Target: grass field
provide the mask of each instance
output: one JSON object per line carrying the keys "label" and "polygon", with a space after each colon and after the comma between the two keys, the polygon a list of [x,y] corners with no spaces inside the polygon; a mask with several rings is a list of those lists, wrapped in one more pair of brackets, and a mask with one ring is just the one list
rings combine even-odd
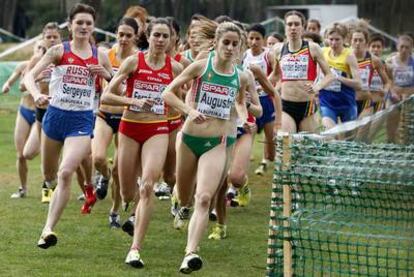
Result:
{"label": "grass field", "polygon": [[[18,99],[11,96],[0,95],[0,178],[1,182],[0,197],[0,239],[0,276],[123,276],[135,274],[143,276],[178,276],[178,269],[184,253],[186,234],[172,229],[172,218],[169,213],[169,201],[156,201],[155,210],[143,247],[142,256],[145,263],[145,269],[133,269],[123,263],[130,245],[131,238],[120,230],[109,230],[107,217],[111,202],[108,198],[97,203],[90,215],[80,215],[80,208],[82,203],[76,200],[80,190],[77,184],[73,182],[71,199],[56,229],[59,239],[58,246],[45,250],[39,249],[36,244],[45,221],[48,206],[40,203],[40,190],[41,178],[39,157],[29,162],[29,190],[28,197],[24,199],[10,199],[11,193],[15,192],[19,184],[15,166],[16,156],[13,141],[13,131]],[[222,241],[209,241],[206,233],[202,241],[200,254],[204,261],[203,270],[192,275],[199,276],[261,276],[265,274],[268,225],[271,184],[271,172],[263,177],[256,177],[252,172],[260,160],[261,144],[255,146],[255,159],[251,167],[250,182],[253,196],[251,205],[245,208],[233,208],[229,210],[228,238]],[[122,222],[128,217],[127,213],[121,213]]]}

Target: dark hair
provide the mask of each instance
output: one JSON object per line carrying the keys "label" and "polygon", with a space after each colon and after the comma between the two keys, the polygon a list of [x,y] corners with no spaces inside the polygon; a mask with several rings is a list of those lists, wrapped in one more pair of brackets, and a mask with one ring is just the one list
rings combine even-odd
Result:
{"label": "dark hair", "polygon": [[220,24],[220,23],[227,22],[233,22],[233,20],[230,16],[224,15],[219,15],[221,16],[217,16],[214,20],[215,21]]}
{"label": "dark hair", "polygon": [[286,20],[289,16],[295,15],[297,16],[301,19],[302,25],[304,28],[306,24],[306,19],[304,15],[300,12],[296,10],[290,10],[292,11],[288,11],[285,15],[284,18],[285,22]]}
{"label": "dark hair", "polygon": [[321,28],[321,25],[319,20],[315,19],[308,19],[307,24],[308,25],[310,23],[315,23],[320,31]]}
{"label": "dark hair", "polygon": [[283,42],[285,38],[284,36],[276,32],[273,32],[268,35],[277,39],[281,42]]}
{"label": "dark hair", "polygon": [[370,36],[369,44],[367,45],[371,45],[374,42],[379,41],[382,45],[384,48],[385,44],[385,40],[383,36],[379,34],[374,34]]}
{"label": "dark hair", "polygon": [[167,26],[170,32],[171,35],[172,31],[172,28],[169,22],[166,18],[160,17],[151,21],[148,26],[146,31],[147,35],[147,37],[149,37],[151,33],[154,26],[158,24],[162,24]]}
{"label": "dark hair", "polygon": [[256,32],[260,33],[262,36],[264,38],[266,34],[266,31],[263,25],[259,23],[255,23],[257,24],[253,24],[248,27],[247,32],[249,33],[253,31]]}
{"label": "dark hair", "polygon": [[72,22],[76,14],[81,13],[86,13],[92,15],[94,22],[96,19],[96,13],[94,8],[93,7],[86,4],[77,3],[77,4],[73,6],[69,13],[69,22]]}
{"label": "dark hair", "polygon": [[303,38],[307,38],[311,39],[314,43],[321,45],[323,41],[321,36],[318,34],[311,32],[305,31],[303,35]]}
{"label": "dark hair", "polygon": [[118,27],[122,25],[126,25],[134,29],[134,34],[137,35],[139,31],[139,27],[137,22],[135,18],[129,17],[124,17],[119,21],[118,26]]}
{"label": "dark hair", "polygon": [[175,19],[174,17],[168,16],[169,17],[165,17],[165,18],[169,23],[172,28],[176,33],[178,37],[180,33],[180,27],[178,23]]}

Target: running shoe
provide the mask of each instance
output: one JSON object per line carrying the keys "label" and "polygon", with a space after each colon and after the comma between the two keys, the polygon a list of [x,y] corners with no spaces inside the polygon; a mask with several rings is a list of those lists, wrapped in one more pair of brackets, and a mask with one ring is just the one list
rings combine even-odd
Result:
{"label": "running shoe", "polygon": [[134,233],[135,215],[131,215],[124,223],[122,226],[122,230],[127,233],[132,237]]}
{"label": "running shoe", "polygon": [[190,218],[190,209],[186,207],[181,207],[177,213],[174,219],[174,223],[173,224],[175,229],[182,230],[186,228],[188,224],[188,222]]}
{"label": "running shoe", "polygon": [[167,183],[163,182],[159,183],[158,184],[154,189],[156,198],[157,196],[159,200],[166,200],[170,198],[171,194],[171,190]]}
{"label": "running shoe", "polygon": [[211,211],[209,215],[209,220],[212,221],[217,221],[217,214],[216,209],[215,209],[211,210]]}
{"label": "running shoe", "polygon": [[185,256],[179,269],[180,272],[184,274],[189,274],[194,271],[200,270],[202,267],[203,262],[199,255],[198,255],[194,253],[191,253]]}
{"label": "running shoe", "polygon": [[109,227],[112,229],[117,229],[121,227],[120,220],[120,215],[115,213],[110,213],[109,216]]}
{"label": "running shoe", "polygon": [[21,187],[20,187],[17,192],[13,193],[10,197],[13,199],[24,198],[26,197],[27,191],[25,190]]}
{"label": "running shoe", "polygon": [[77,198],[78,201],[84,201],[85,200],[85,196],[82,192]]}
{"label": "running shoe", "polygon": [[226,205],[229,206],[234,207],[238,207],[238,202],[236,201],[238,194],[237,190],[232,186],[228,189],[226,196]]}
{"label": "running shoe", "polygon": [[81,213],[83,214],[87,214],[91,213],[91,210],[97,199],[96,200],[96,196],[93,190],[94,189],[92,185],[88,185],[86,186],[85,187],[85,201],[81,208]]}
{"label": "running shoe", "polygon": [[46,187],[48,186],[43,185],[41,195],[42,193],[41,203],[46,203],[44,204],[50,203],[53,192],[53,189]]}
{"label": "running shoe", "polygon": [[[106,199],[105,198],[107,194],[110,178],[106,178],[102,175],[101,174],[97,180],[96,187],[95,193],[96,191],[96,197],[100,200]],[[111,173],[108,175],[111,176]]]}
{"label": "running shoe", "polygon": [[213,228],[211,233],[208,237],[208,239],[218,240],[225,239],[227,236],[227,226],[222,224],[216,224]]}
{"label": "running shoe", "polygon": [[255,171],[255,174],[258,175],[263,176],[267,169],[267,163],[266,161],[262,161],[258,167]]}
{"label": "running shoe", "polygon": [[37,245],[39,248],[46,249],[57,244],[57,237],[56,233],[52,232],[47,232],[42,234],[37,244]]}
{"label": "running shoe", "polygon": [[174,193],[173,193],[171,197],[171,206],[170,211],[171,215],[175,218],[175,217],[179,210],[179,203],[177,198]]}
{"label": "running shoe", "polygon": [[140,256],[139,250],[135,249],[130,249],[130,250],[126,258],[125,263],[135,268],[142,268],[144,265],[144,263]]}
{"label": "running shoe", "polygon": [[251,191],[249,187],[248,188],[248,184],[247,179],[245,185],[240,188],[238,196],[235,201],[239,203],[237,204],[242,207],[249,205],[251,198]]}

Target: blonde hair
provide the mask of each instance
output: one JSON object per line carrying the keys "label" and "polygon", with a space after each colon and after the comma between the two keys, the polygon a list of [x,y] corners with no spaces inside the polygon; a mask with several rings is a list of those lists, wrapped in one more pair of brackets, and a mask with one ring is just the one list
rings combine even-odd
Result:
{"label": "blonde hair", "polygon": [[194,31],[196,40],[200,41],[199,48],[196,50],[200,52],[203,51],[208,50],[213,47],[214,41],[216,34],[217,27],[220,26],[216,22],[209,19],[203,19],[198,21],[192,25],[191,30]]}
{"label": "blonde hair", "polygon": [[347,38],[348,34],[348,27],[345,25],[341,23],[337,22],[336,21],[333,25],[326,30],[325,37],[326,37],[334,33],[338,33],[339,35],[345,39]]}
{"label": "blonde hair", "polygon": [[241,40],[242,34],[242,32],[239,27],[235,24],[231,22],[224,22],[220,24],[219,24],[216,30],[215,35],[215,40],[217,41],[222,37],[224,33],[230,32],[234,32],[238,34],[238,35]]}

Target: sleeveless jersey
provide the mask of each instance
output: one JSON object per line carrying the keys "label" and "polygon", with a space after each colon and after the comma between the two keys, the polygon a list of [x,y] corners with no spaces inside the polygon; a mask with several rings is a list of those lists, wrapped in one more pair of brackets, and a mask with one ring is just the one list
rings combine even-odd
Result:
{"label": "sleeveless jersey", "polygon": [[214,51],[211,51],[208,57],[206,67],[202,75],[193,82],[192,92],[193,100],[196,104],[197,111],[208,116],[226,120],[230,120],[230,112],[240,87],[239,73],[237,68],[233,65],[233,74],[228,74],[218,73],[214,68],[213,63]]}
{"label": "sleeveless jersey", "polygon": [[[121,64],[116,55],[118,50],[118,48],[117,47],[112,47],[108,52],[108,58],[111,64],[114,74],[117,73]],[[126,81],[124,80],[121,85],[121,90],[124,92],[126,89]]]}
{"label": "sleeveless jersey", "polygon": [[[269,49],[264,47],[264,51],[260,54],[255,56],[252,54],[251,49],[248,49],[245,53],[243,58],[242,65],[244,69],[249,69],[250,64],[254,64],[260,67],[267,77],[271,72],[272,70],[270,62],[268,58],[269,53]],[[268,95],[262,90],[261,86],[257,80],[256,82],[256,91],[260,91],[260,95]]]}
{"label": "sleeveless jersey", "polygon": [[178,53],[174,56],[174,60],[177,60],[175,61],[180,62],[182,57],[183,56],[179,53]]}
{"label": "sleeveless jersey", "polygon": [[[138,52],[138,63],[137,68],[133,75],[127,79],[127,86],[126,93],[128,97],[139,99],[153,99],[155,103],[151,108],[151,112],[158,114],[166,114],[164,102],[161,96],[162,93],[167,86],[173,79],[171,59],[167,54],[164,67],[158,70],[154,70],[148,66],[145,60],[144,52]],[[141,108],[134,106],[130,106],[129,109],[138,112],[143,112]]]}
{"label": "sleeveless jersey", "polygon": [[[254,115],[249,112],[248,111],[248,115],[247,122],[251,123],[255,123],[256,121],[256,117],[255,119]],[[251,102],[251,97],[250,93],[246,90],[246,103]],[[243,123],[238,117],[237,120],[237,127],[243,127]],[[237,70],[238,68],[239,72],[244,72],[244,70],[242,66],[241,65],[237,65]]]}
{"label": "sleeveless jersey", "polygon": [[[320,91],[320,104],[323,106],[327,106],[333,109],[340,109],[347,108],[355,105],[355,90],[335,79],[330,85]],[[346,61],[348,55],[352,54],[352,50],[349,48],[344,48],[342,52],[339,56],[335,57],[331,57],[330,53],[332,48],[327,47],[323,47],[323,54],[330,67],[331,72],[337,77],[342,76],[347,78],[351,77],[351,72],[349,67]]]}
{"label": "sleeveless jersey", "polygon": [[[378,91],[382,91],[384,87],[384,85],[382,79],[377,70],[374,69],[372,75],[370,86],[370,91],[374,92]],[[382,60],[382,62],[385,67],[385,64]]]}
{"label": "sleeveless jersey", "polygon": [[310,53],[309,44],[307,41],[302,41],[302,46],[298,51],[294,52],[289,51],[288,43],[284,43],[281,52],[279,64],[279,68],[281,73],[281,81],[297,81],[302,80],[315,81],[317,74],[317,65]]}
{"label": "sleeveless jersey", "polygon": [[191,63],[194,62],[195,56],[193,59],[191,52],[191,51],[192,50],[188,49],[184,51],[184,57],[188,59]]}
{"label": "sleeveless jersey", "polygon": [[361,79],[362,86],[362,90],[364,91],[368,91],[370,89],[372,77],[373,77],[373,67],[372,63],[371,54],[367,51],[365,56],[362,60],[358,60],[358,72]]}
{"label": "sleeveless jersey", "polygon": [[397,62],[397,56],[393,56],[395,57],[392,57],[392,63],[393,71],[392,69],[393,78],[395,85],[401,87],[409,87],[414,86],[414,60],[412,56],[410,56],[409,60],[408,65],[402,65]]}
{"label": "sleeveless jersey", "polygon": [[49,104],[54,107],[65,110],[76,111],[88,111],[93,110],[94,104],[96,76],[92,75],[87,66],[90,64],[98,64],[98,52],[96,47],[92,45],[92,56],[86,59],[84,59],[71,52],[70,41],[63,42],[64,51],[63,55],[58,65],[57,64],[52,72],[49,88],[52,98]]}

